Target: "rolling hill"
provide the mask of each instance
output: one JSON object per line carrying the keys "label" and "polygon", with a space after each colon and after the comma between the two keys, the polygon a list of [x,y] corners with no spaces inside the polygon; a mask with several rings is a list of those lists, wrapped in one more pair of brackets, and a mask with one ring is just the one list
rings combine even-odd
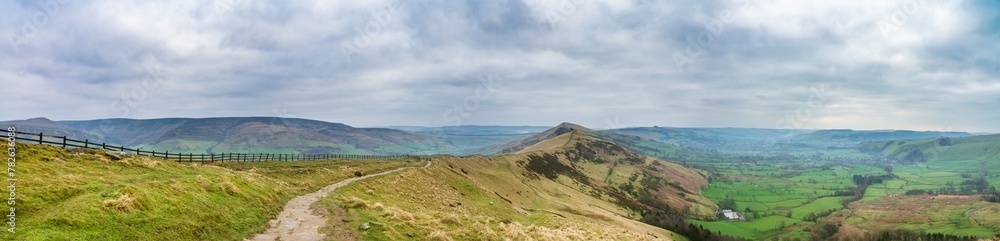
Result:
{"label": "rolling hill", "polygon": [[103,142],[103,137],[93,133],[79,130],[58,122],[52,121],[46,118],[41,117],[24,120],[4,121],[0,122],[5,128],[11,126],[16,127],[16,131],[34,133],[43,133],[47,135],[62,136],[68,136],[75,139],[88,140],[99,142]]}
{"label": "rolling hill", "polygon": [[785,129],[731,128],[684,128],[662,127],[635,127],[610,130],[606,132],[637,136],[665,143],[675,144],[680,146],[704,149],[727,150],[759,150],[763,148],[772,149],[786,147],[795,147],[822,148],[831,147],[852,148],[863,142],[877,141],[922,139],[942,137],[961,137],[972,136],[972,134],[964,132],[949,132],[894,130],[819,130]]}
{"label": "rolling hill", "polygon": [[379,223],[378,227],[358,232],[362,239],[396,240],[411,237],[429,237],[440,240],[492,239],[545,240],[562,237],[572,239],[646,240],[650,239],[685,240],[681,235],[714,236],[718,235],[688,224],[684,218],[715,219],[715,205],[697,193],[708,184],[707,173],[637,153],[616,143],[596,137],[599,133],[578,125],[565,123],[545,131],[504,145],[505,154],[467,157],[437,156],[431,158],[434,165],[429,168],[404,172],[397,177],[380,177],[353,184],[338,191],[325,200],[346,208],[356,219],[351,218],[352,224]]}
{"label": "rolling hill", "polygon": [[40,132],[56,135],[64,135],[74,139],[88,139],[94,142],[103,142],[135,148],[176,152],[205,153],[244,152],[297,153],[389,154],[435,154],[444,153],[461,154],[463,149],[428,135],[384,128],[356,128],[343,124],[303,119],[268,117],[233,117],[231,118],[175,118],[142,120],[128,119],[110,119],[79,121],[62,121],[56,122],[41,118],[19,121],[8,121],[3,124],[16,126],[19,131]]}
{"label": "rolling hill", "polygon": [[550,129],[552,127],[528,126],[476,126],[466,125],[464,126],[428,127],[408,126],[391,126],[386,128],[401,130],[431,136],[440,140],[461,150],[460,154],[494,154],[498,150],[487,148],[507,143],[517,139],[521,138]]}
{"label": "rolling hill", "polygon": [[954,138],[943,137],[928,139],[866,142],[859,147],[862,151],[881,154],[884,156],[908,163],[974,162],[982,166],[969,168],[981,168],[985,170],[997,170],[1000,166],[1000,135],[985,135]]}
{"label": "rolling hill", "polygon": [[497,152],[483,148],[505,143],[547,129],[543,127],[469,126],[439,127],[413,127],[357,128],[343,124],[304,119],[265,117],[231,117],[227,118],[171,118],[142,120],[130,119],[107,119],[76,121],[54,121],[44,118],[0,122],[5,125],[17,127],[19,131],[62,136],[99,143],[104,142],[128,147],[176,152],[207,153],[240,152],[304,153],[381,154],[412,154],[416,155],[437,154],[467,155],[472,154],[491,154]]}
{"label": "rolling hill", "polygon": [[788,130],[768,129],[746,128],[684,128],[662,127],[635,127],[633,128],[628,128],[609,130],[607,131],[620,134],[637,136],[666,143],[695,148],[726,149],[758,149],[769,142],[774,142],[795,135],[808,133],[812,130]]}
{"label": "rolling hill", "polygon": [[854,146],[863,142],[876,141],[903,140],[911,140],[944,137],[965,137],[973,135],[965,132],[916,131],[900,130],[874,130],[870,131],[848,130],[819,130],[790,137],[786,142],[811,144],[821,146]]}

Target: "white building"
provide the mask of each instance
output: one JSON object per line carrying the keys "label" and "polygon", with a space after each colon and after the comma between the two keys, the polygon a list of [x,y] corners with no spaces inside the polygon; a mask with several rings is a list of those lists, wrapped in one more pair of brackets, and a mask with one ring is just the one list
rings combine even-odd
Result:
{"label": "white building", "polygon": [[730,221],[741,221],[744,219],[743,218],[739,213],[732,210],[722,210],[717,214],[721,217],[719,218],[724,218],[729,220]]}

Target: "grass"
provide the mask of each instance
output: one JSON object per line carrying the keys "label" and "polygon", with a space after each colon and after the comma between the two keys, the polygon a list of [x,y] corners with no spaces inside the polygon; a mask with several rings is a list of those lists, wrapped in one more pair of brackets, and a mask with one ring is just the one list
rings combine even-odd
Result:
{"label": "grass", "polygon": [[771,236],[783,232],[786,228],[802,222],[802,220],[780,216],[769,216],[747,222],[714,221],[714,222],[691,220],[692,223],[703,226],[707,229],[714,231],[718,231],[724,234],[751,239],[758,239]]}
{"label": "grass", "polygon": [[[993,217],[1000,215],[1000,204],[984,202],[973,196],[922,196],[902,196],[894,198],[883,198],[851,205],[851,214],[844,222],[856,225],[863,229],[871,231],[882,229],[898,229],[921,230],[928,232],[941,233],[957,235],[973,235],[981,237],[992,237],[997,233],[991,222]],[[965,215],[969,210],[979,210],[974,214],[983,220],[985,225],[975,224]]]}
{"label": "grass", "polygon": [[794,218],[801,219],[810,213],[814,213],[818,214],[830,210],[838,210],[843,208],[842,201],[841,203],[842,197],[824,197],[826,198],[821,198],[802,206],[792,209],[792,217]]}
{"label": "grass", "polygon": [[[763,160],[752,164],[723,158],[709,162],[718,175],[702,194],[715,202],[732,197],[736,202],[736,211],[742,211],[747,208],[760,214],[761,218],[746,222],[710,221],[694,221],[713,231],[718,230],[723,233],[753,239],[779,239],[808,237],[808,231],[815,223],[802,221],[810,213],[820,214],[829,210],[843,210],[842,197],[828,197],[834,190],[854,186],[851,177],[855,175],[877,175],[886,173],[882,168],[858,163],[830,165],[836,162],[821,159],[805,160]],[[881,229],[905,229],[952,234],[972,234],[984,237],[994,236],[1000,228],[986,220],[975,224],[963,214],[975,207],[983,207],[984,203],[971,204],[960,202],[939,202],[920,200],[909,200],[914,203],[933,204],[922,210],[895,210],[889,205],[876,205],[890,200],[911,198],[903,195],[907,190],[922,189],[938,189],[946,186],[948,182],[959,183],[967,179],[960,176],[964,172],[981,169],[982,162],[965,160],[942,154],[943,158],[916,165],[905,165],[894,168],[897,179],[888,180],[884,183],[869,186],[862,200],[856,204],[863,208],[821,219],[825,222],[839,222],[869,231]],[[983,220],[992,218],[1000,209],[985,208],[982,215],[976,216]],[[776,228],[773,221],[786,219],[787,229]],[[796,220],[795,225],[785,216],[790,211],[792,220]],[[954,147],[945,151],[953,152],[959,150]],[[910,216],[907,212],[920,214]]]}
{"label": "grass", "polygon": [[[355,228],[364,223],[380,223],[380,227],[359,231],[358,236],[365,240],[556,240],[610,239],[615,240],[646,240],[658,237],[684,241],[682,236],[624,217],[630,214],[607,202],[597,199],[568,186],[547,179],[533,180],[522,176],[521,170],[506,157],[470,157],[466,158],[435,157],[430,168],[413,169],[390,175],[363,180],[339,189],[320,202],[342,206],[352,215],[350,225]],[[342,222],[332,219],[327,222]]]}
{"label": "grass", "polygon": [[369,161],[363,162],[343,161],[228,163],[218,165],[184,164],[147,157],[127,156],[121,160],[113,160],[102,152],[93,150],[65,150],[60,148],[19,143],[17,169],[17,233],[0,233],[0,239],[11,240],[238,240],[262,231],[266,222],[280,211],[285,202],[298,195],[313,191],[336,180],[352,175],[353,171],[374,172],[417,163],[401,161]]}

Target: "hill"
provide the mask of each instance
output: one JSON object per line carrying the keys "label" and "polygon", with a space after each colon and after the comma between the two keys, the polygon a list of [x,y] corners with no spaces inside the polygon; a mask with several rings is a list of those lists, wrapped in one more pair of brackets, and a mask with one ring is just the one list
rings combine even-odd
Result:
{"label": "hill", "polygon": [[518,165],[525,169],[529,176],[536,177],[542,176],[551,179],[563,177],[575,184],[579,184],[580,191],[591,192],[598,190],[612,202],[637,212],[666,211],[670,209],[682,210],[686,213],[708,217],[715,211],[711,202],[697,194],[699,190],[707,186],[706,173],[637,153],[614,142],[603,140],[587,133],[588,129],[574,129],[570,126],[561,125],[553,129],[555,133],[567,130],[569,131],[527,147],[517,152],[513,157],[519,159]]}
{"label": "hill", "polygon": [[597,131],[575,124],[566,122],[549,129],[545,131],[530,135],[524,137],[504,144],[485,147],[482,152],[487,153],[512,154],[522,152],[526,149],[543,141],[552,139],[569,132],[578,131],[587,136],[614,143],[639,153],[660,158],[678,158],[684,156],[697,156],[701,154],[701,151],[686,148],[670,143],[657,141],[650,139],[637,136],[617,133],[612,130],[608,131]]}
{"label": "hill", "polygon": [[460,152],[459,148],[427,135],[383,128],[356,128],[343,124],[303,119],[268,117],[233,117],[231,118],[175,118],[142,120],[128,119],[106,119],[100,120],[48,122],[43,124],[26,125],[23,123],[44,123],[40,121],[23,121],[5,122],[17,126],[21,130],[21,126],[32,127],[22,129],[33,132],[43,132],[64,135],[77,139],[86,139],[137,148],[176,152],[209,153],[242,152],[295,153],[393,154],[420,154]]}
{"label": "hill", "polygon": [[[496,239],[510,238],[519,240],[536,239],[546,240],[559,238],[580,239],[643,240],[651,239],[684,240],[681,234],[702,237],[717,235],[687,223],[684,217],[714,218],[715,205],[697,193],[707,185],[706,173],[640,154],[613,142],[595,137],[595,131],[578,125],[564,123],[545,131],[506,144],[507,155],[456,157],[439,156],[433,158],[434,167],[403,172],[397,177],[380,177],[353,184],[328,197],[326,201],[346,208],[353,226],[377,222],[380,226],[359,232],[364,239],[388,240],[405,239],[409,237],[430,237],[437,240]],[[658,227],[676,230],[671,232]]]}
{"label": "hill", "polygon": [[856,130],[817,130],[783,129],[731,128],[684,128],[662,127],[635,127],[605,131],[614,133],[637,136],[661,142],[675,144],[680,146],[705,149],[728,150],[760,150],[764,148],[770,149],[784,147],[807,146],[823,148],[828,147],[854,147],[862,142],[875,141],[922,139],[942,137],[960,137],[973,136],[965,132],[910,131],[904,130],[876,130],[872,131]]}
{"label": "hill", "polygon": [[787,142],[802,143],[824,146],[832,146],[841,145],[854,146],[863,142],[876,141],[901,140],[911,140],[944,137],[965,137],[973,135],[965,132],[949,132],[927,131],[891,130],[878,130],[870,131],[848,130],[819,130],[813,132],[796,135],[788,139]]}
{"label": "hill", "polygon": [[745,128],[684,128],[662,127],[636,127],[632,128],[628,128],[609,130],[607,132],[636,136],[658,141],[686,147],[710,149],[747,150],[759,149],[770,142],[776,142],[794,135],[802,134],[811,132],[811,130],[788,130]]}
{"label": "hill", "polygon": [[879,154],[906,163],[924,163],[947,162],[955,163],[962,162],[976,162],[979,167],[971,167],[989,170],[997,170],[1000,166],[1000,135],[985,135],[954,138],[942,137],[929,139],[911,140],[866,142],[859,147],[862,151]]}
{"label": "hill", "polygon": [[497,152],[497,150],[485,148],[504,144],[536,133],[543,132],[551,127],[525,126],[466,126],[425,127],[409,126],[393,126],[388,128],[407,131],[431,136],[456,148],[461,151],[452,154],[492,154]]}
{"label": "hill", "polygon": [[83,140],[87,139],[98,143],[104,141],[102,136],[89,132],[76,129],[58,122],[52,121],[43,117],[38,117],[25,120],[3,121],[0,124],[6,127],[11,126],[16,127],[18,132],[24,132],[37,133],[41,132],[47,135],[62,136],[67,136]]}

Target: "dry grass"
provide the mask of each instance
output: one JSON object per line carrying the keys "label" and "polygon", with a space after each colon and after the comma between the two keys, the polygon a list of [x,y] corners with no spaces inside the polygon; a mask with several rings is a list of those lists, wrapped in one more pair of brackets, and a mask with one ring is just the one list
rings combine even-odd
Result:
{"label": "dry grass", "polygon": [[548,180],[526,181],[519,171],[510,169],[513,165],[505,160],[491,160],[485,157],[456,158],[443,157],[434,159],[434,166],[426,169],[414,169],[387,176],[360,181],[340,189],[329,197],[355,216],[353,223],[355,227],[365,222],[378,222],[386,225],[359,232],[361,238],[371,240],[599,240],[670,240],[672,233],[624,217],[630,214],[614,205],[592,197],[567,186]]}
{"label": "dry grass", "polygon": [[976,211],[973,215],[979,220],[979,224],[985,226],[1000,229],[1000,204],[994,204],[984,208]]}
{"label": "dry grass", "polygon": [[[843,220],[842,231],[848,231],[852,234],[861,233],[857,230],[870,231],[885,229],[899,229],[922,230],[929,232],[938,232],[950,234],[964,235],[989,233],[989,228],[997,229],[996,224],[1000,219],[995,218],[1000,210],[1000,204],[988,203],[983,201],[977,196],[957,196],[943,195],[937,196],[920,195],[916,196],[896,196],[878,199],[870,201],[852,203],[849,208],[849,214],[842,218],[830,218],[831,221]],[[966,215],[966,211],[984,208],[975,214],[982,221],[982,227],[976,226]]]}
{"label": "dry grass", "polygon": [[418,163],[414,162],[373,160],[363,161],[262,162],[258,163],[219,163],[227,168],[212,165],[188,164],[126,154],[121,160],[114,160],[101,151],[81,149],[67,150],[55,147],[19,143],[17,147],[18,155],[17,171],[23,174],[18,176],[17,215],[18,233],[0,232],[0,240],[239,240],[262,230],[289,199],[333,183],[354,174],[336,172],[346,166],[353,171],[375,172]]}
{"label": "dry grass", "polygon": [[130,213],[136,210],[138,210],[141,205],[141,201],[137,198],[127,193],[123,193],[117,199],[110,199],[103,201],[103,207],[120,213]]}

